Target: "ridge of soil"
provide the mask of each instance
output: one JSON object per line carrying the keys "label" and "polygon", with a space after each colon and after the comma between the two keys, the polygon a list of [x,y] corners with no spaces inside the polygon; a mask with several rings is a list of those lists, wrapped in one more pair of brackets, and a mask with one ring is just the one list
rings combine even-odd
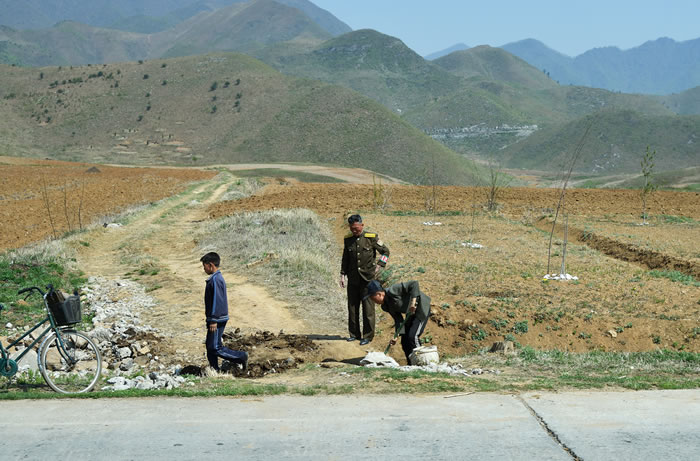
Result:
{"label": "ridge of soil", "polygon": [[[586,245],[618,260],[640,264],[650,269],[660,269],[680,272],[700,280],[700,263],[686,260],[659,252],[622,242],[568,225],[568,238]],[[537,228],[545,232],[551,232],[553,222],[544,216],[534,223]],[[563,240],[566,229],[564,225],[557,223],[554,228],[555,235]]]}

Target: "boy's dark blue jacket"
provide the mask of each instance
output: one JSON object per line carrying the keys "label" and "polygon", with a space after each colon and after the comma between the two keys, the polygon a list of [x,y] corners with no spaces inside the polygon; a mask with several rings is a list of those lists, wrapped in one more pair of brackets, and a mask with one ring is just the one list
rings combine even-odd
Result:
{"label": "boy's dark blue jacket", "polygon": [[205,302],[205,311],[207,323],[221,322],[229,320],[226,286],[224,279],[220,271],[216,271],[207,279],[204,298]]}

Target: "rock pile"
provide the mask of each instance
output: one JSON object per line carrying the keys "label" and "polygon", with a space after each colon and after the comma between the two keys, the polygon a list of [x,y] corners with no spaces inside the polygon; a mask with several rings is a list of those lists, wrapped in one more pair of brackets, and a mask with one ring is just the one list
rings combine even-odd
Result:
{"label": "rock pile", "polygon": [[[87,334],[96,342],[102,353],[104,369],[115,375],[104,389],[119,390],[134,388],[141,389],[156,389],[177,387],[186,380],[178,375],[179,366],[166,371],[166,367],[155,353],[154,348],[161,339],[158,330],[148,325],[143,324],[140,318],[140,312],[155,306],[155,300],[146,293],[143,286],[131,280],[111,279],[100,277],[90,277],[87,286],[83,288],[85,309],[93,314],[92,322],[95,327]],[[147,377],[139,376],[133,379],[124,378],[121,374],[132,375],[142,371],[149,372]]]}
{"label": "rock pile", "polygon": [[451,375],[469,376],[476,375],[480,375],[485,373],[500,374],[500,370],[482,369],[480,368],[466,369],[460,364],[449,364],[445,362],[439,363],[433,363],[422,366],[415,366],[409,365],[405,366],[401,366],[392,358],[380,352],[371,352],[360,361],[363,366],[371,368],[382,367],[395,368],[407,372],[419,370],[432,373],[445,373]]}
{"label": "rock pile", "polygon": [[101,390],[111,390],[116,391],[132,389],[146,390],[159,389],[172,389],[178,387],[186,382],[185,378],[181,376],[176,376],[166,373],[151,372],[146,376],[137,376],[132,379],[126,378],[122,376],[116,376],[107,380],[108,386],[104,386]]}

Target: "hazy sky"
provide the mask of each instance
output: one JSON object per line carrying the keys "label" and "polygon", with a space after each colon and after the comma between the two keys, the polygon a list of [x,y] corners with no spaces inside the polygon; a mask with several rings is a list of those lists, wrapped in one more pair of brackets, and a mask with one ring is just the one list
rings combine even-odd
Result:
{"label": "hazy sky", "polygon": [[338,0],[310,0],[315,4],[327,10],[354,29],[370,28],[399,38],[417,53],[424,55],[441,50],[460,42],[473,46],[485,44],[499,46],[527,38],[534,38],[569,56],[575,56],[589,49],[604,46],[616,46],[624,50],[638,46],[649,40],[667,36],[679,42],[700,37],[700,0],[590,0],[578,1],[556,0]]}

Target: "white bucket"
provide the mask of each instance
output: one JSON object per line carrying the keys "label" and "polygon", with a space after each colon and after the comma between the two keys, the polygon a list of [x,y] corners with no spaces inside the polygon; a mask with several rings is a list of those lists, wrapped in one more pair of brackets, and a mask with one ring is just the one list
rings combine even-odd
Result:
{"label": "white bucket", "polygon": [[422,366],[434,363],[436,364],[439,363],[439,357],[438,353],[437,346],[433,345],[431,346],[422,346],[415,348],[409,356],[409,358],[411,365]]}

